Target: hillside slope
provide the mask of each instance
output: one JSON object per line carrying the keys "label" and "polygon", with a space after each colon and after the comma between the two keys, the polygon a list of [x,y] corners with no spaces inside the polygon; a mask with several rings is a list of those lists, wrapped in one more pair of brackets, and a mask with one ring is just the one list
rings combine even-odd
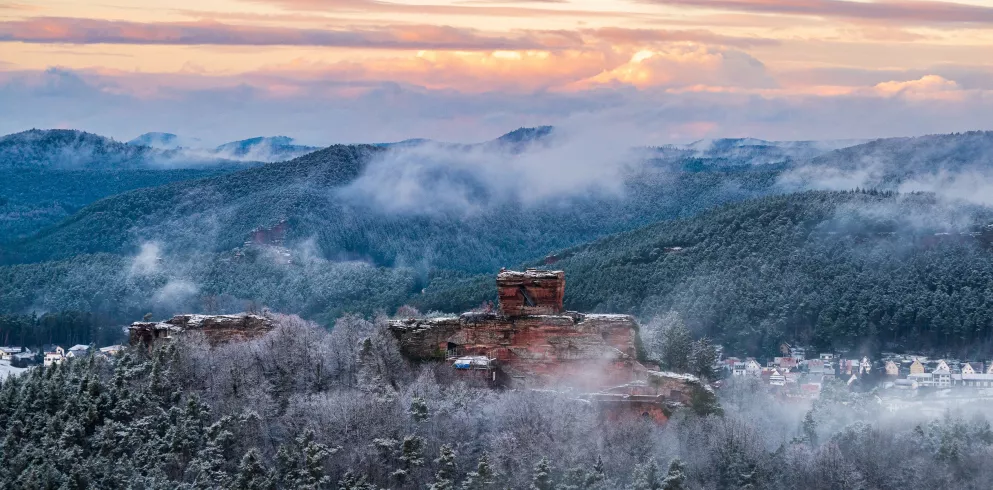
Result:
{"label": "hillside slope", "polygon": [[[677,172],[649,166],[627,176],[619,193],[576,192],[561,198],[527,203],[495,197],[486,178],[459,167],[434,167],[415,185],[436,186],[438,181],[452,188],[448,197],[429,190],[410,204],[426,206],[428,210],[389,209],[393,196],[380,192],[374,183],[356,190],[356,180],[375,160],[406,150],[369,146],[335,146],[286,162],[276,163],[204,180],[172,184],[154,189],[130,192],[95,203],[58,225],[5,248],[7,263],[60,259],[83,253],[134,253],[143,242],[158,241],[169,254],[197,250],[215,252],[230,250],[243,244],[251,232],[285,223],[287,245],[292,248],[309,242],[323,258],[335,259],[363,259],[382,266],[410,265],[422,268],[485,271],[529,259],[537,255],[664,219],[691,215],[713,205],[768,193],[775,180],[777,170],[768,168],[730,172]],[[452,196],[467,199],[463,205],[434,206]]]}
{"label": "hillside slope", "polygon": [[152,187],[178,181],[214,176],[255,166],[256,162],[237,162],[214,157],[193,155],[175,151],[166,151],[136,144],[125,144],[99,135],[73,130],[32,130],[0,137],[0,243],[22,238],[48,226],[54,225],[85,206],[99,199],[137,188]]}
{"label": "hillside slope", "polygon": [[39,130],[35,129],[0,137],[0,168],[109,169],[132,168],[145,165],[148,159],[156,155],[158,151],[146,146],[130,145],[94,134],[75,130]]}
{"label": "hillside slope", "polygon": [[[646,319],[675,309],[697,333],[714,337],[733,352],[774,354],[782,341],[809,343],[822,347],[881,349],[907,347],[987,355],[993,353],[993,253],[988,249],[993,233],[981,226],[993,221],[990,209],[945,208],[928,195],[894,195],[879,193],[808,192],[760,199],[724,206],[692,218],[660,223],[557,253],[560,260],[552,266],[567,271],[566,306],[575,310],[634,313]],[[436,278],[414,304],[426,310],[460,311],[494,298],[491,276],[444,275]],[[975,223],[974,227],[950,228],[950,223]]]}
{"label": "hillside slope", "polygon": [[796,177],[801,180],[842,179],[846,178],[862,187],[896,188],[901,184],[910,181],[951,174],[971,173],[987,176],[993,171],[993,131],[974,131],[963,133],[930,135],[911,138],[892,138],[876,140],[830,152],[812,159],[807,167],[800,170]]}

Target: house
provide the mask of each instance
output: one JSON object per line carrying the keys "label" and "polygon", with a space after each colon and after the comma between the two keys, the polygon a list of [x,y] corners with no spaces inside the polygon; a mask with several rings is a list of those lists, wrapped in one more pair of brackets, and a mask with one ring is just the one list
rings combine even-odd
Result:
{"label": "house", "polygon": [[838,371],[843,375],[850,375],[857,370],[857,361],[849,359],[840,358],[837,360],[838,366]]}
{"label": "house", "polygon": [[28,367],[36,362],[35,353],[28,349],[25,349],[23,352],[13,355],[10,362],[12,366],[17,367]]}
{"label": "house", "polygon": [[833,361],[835,357],[833,353],[822,353],[818,356],[821,361],[828,362]]}
{"label": "house", "polygon": [[966,362],[962,364],[961,373],[962,375],[966,375],[983,374],[984,372],[983,367],[983,363],[979,362]]}
{"label": "house", "polygon": [[9,361],[12,360],[14,355],[21,353],[23,349],[20,347],[5,346],[7,347],[0,347],[0,360],[5,360]]}
{"label": "house", "polygon": [[770,386],[785,386],[786,382],[786,377],[777,369],[773,369],[769,375],[768,379]]}
{"label": "house", "polygon": [[116,355],[126,348],[122,345],[110,345],[112,346],[103,347],[98,350],[100,354],[106,357],[112,357]]}
{"label": "house", "polygon": [[987,363],[987,367],[985,373],[986,374],[993,374],[993,361],[989,361],[991,362]]}
{"label": "house", "polygon": [[70,348],[69,350],[65,355],[66,358],[70,358],[85,357],[88,353],[90,349],[89,345],[77,344]]}
{"label": "house", "polygon": [[938,373],[950,374],[951,370],[948,363],[944,360],[939,360],[936,364],[933,372],[937,374]]}
{"label": "house", "polygon": [[934,377],[933,373],[914,373],[908,376],[907,380],[911,381],[915,383],[921,387],[930,387],[934,386]]}
{"label": "house", "polygon": [[817,359],[814,359],[807,361],[807,366],[808,372],[812,374],[816,374],[820,375],[824,373],[825,369],[825,364],[823,360]]}
{"label": "house", "polygon": [[739,362],[732,365],[732,376],[742,376],[746,375],[745,363]]}
{"label": "house", "polygon": [[869,374],[872,368],[872,364],[868,357],[864,356],[859,364],[859,374]]}
{"label": "house", "polygon": [[755,376],[760,376],[762,371],[761,365],[753,358],[747,358],[744,364],[745,372],[750,375]]}
{"label": "house", "polygon": [[923,363],[921,363],[920,359],[915,358],[910,366],[910,375],[925,374],[925,369]]}
{"label": "house", "polygon": [[961,385],[967,387],[988,388],[993,387],[993,374],[978,373],[976,374],[968,374],[962,373]]}
{"label": "house", "polygon": [[885,364],[885,372],[887,376],[891,376],[895,377],[899,376],[900,372],[900,368],[898,364],[892,360],[888,360]]}
{"label": "house", "polygon": [[58,346],[52,346],[46,349],[45,348],[43,365],[46,367],[49,367],[60,362],[65,359],[65,351],[62,347]]}

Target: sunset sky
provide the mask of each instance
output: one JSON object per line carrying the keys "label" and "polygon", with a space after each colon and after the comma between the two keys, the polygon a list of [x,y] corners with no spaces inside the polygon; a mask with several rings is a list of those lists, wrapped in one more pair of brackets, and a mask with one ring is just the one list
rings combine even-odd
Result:
{"label": "sunset sky", "polygon": [[79,128],[126,140],[146,131],[167,131],[218,142],[251,136],[285,134],[313,144],[384,141],[423,137],[452,141],[478,141],[521,126],[543,124],[639,127],[646,142],[661,143],[729,136],[793,139],[862,138],[993,128],[993,0],[929,1],[899,0],[536,0],[509,2],[490,0],[381,1],[373,0],[101,0],[17,0],[0,4],[0,133],[37,127]]}

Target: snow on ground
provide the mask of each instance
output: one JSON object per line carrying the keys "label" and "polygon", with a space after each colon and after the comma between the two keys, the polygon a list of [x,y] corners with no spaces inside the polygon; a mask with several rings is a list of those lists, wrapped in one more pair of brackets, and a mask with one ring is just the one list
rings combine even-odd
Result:
{"label": "snow on ground", "polygon": [[26,370],[26,368],[17,368],[12,366],[7,362],[0,362],[0,380],[4,380],[10,375],[14,374],[18,374]]}

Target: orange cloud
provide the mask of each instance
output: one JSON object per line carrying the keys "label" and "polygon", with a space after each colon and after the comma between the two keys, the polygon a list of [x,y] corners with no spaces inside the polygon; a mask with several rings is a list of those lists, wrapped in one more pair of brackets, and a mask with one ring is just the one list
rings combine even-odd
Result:
{"label": "orange cloud", "polygon": [[453,89],[465,92],[507,91],[514,92],[530,92],[562,86],[593,75],[623,62],[624,58],[605,52],[568,50],[558,51],[525,50],[520,51],[464,52],[436,51],[421,51],[414,56],[335,63],[309,63],[301,60],[286,64],[269,66],[254,75],[264,77],[289,78],[317,85],[324,83],[371,82],[394,81],[434,89]]}
{"label": "orange cloud", "polygon": [[[513,6],[498,6],[479,3],[474,5],[469,2],[445,5],[431,4],[409,4],[372,0],[248,0],[257,3],[277,6],[288,10],[307,11],[393,13],[425,15],[448,15],[519,18],[537,17],[610,18],[641,18],[646,16],[642,13],[610,10],[591,10]],[[568,2],[539,2],[547,4],[563,4]]]}
{"label": "orange cloud", "polygon": [[962,100],[965,94],[957,82],[937,75],[927,75],[919,79],[907,81],[892,81],[880,83],[874,86],[874,92],[887,97],[899,96],[910,99],[918,99]]}
{"label": "orange cloud", "polygon": [[583,42],[579,34],[563,31],[517,31],[504,35],[488,35],[474,29],[427,25],[407,25],[352,29],[300,29],[224,24],[210,21],[167,23],[147,23],[90,19],[41,17],[24,20],[0,22],[0,41],[17,41],[31,43],[120,44],[280,46],[320,46],[387,49],[511,50],[528,49],[552,49],[578,46]]}
{"label": "orange cloud", "polygon": [[613,27],[594,29],[587,29],[582,32],[595,38],[614,44],[633,45],[666,42],[693,42],[697,43],[744,47],[757,46],[773,46],[781,44],[778,40],[765,38],[751,37],[739,37],[720,35],[704,29],[682,30],[647,29],[636,29]]}
{"label": "orange cloud", "polygon": [[626,63],[570,85],[568,89],[583,90],[598,86],[621,85],[631,85],[637,87],[680,87],[697,91],[708,91],[707,87],[770,88],[777,86],[775,82],[767,73],[762,63],[741,51],[690,44],[674,44],[664,48],[638,51]]}
{"label": "orange cloud", "polygon": [[986,24],[993,23],[993,8],[984,6],[938,1],[902,1],[898,0],[884,1],[812,0],[641,0],[645,3],[691,7],[703,9],[724,10],[853,19],[870,20],[886,23],[910,23],[930,24],[941,23]]}

